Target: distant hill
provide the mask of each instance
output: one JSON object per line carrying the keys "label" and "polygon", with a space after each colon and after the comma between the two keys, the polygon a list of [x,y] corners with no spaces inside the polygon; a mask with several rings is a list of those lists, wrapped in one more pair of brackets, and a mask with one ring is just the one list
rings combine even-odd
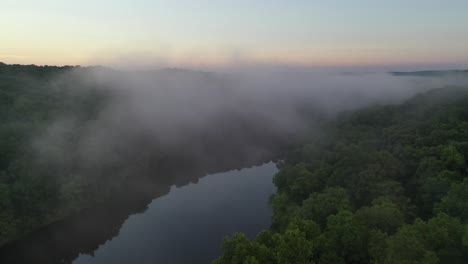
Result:
{"label": "distant hill", "polygon": [[406,72],[402,72],[394,71],[396,72],[391,72],[392,75],[397,76],[410,76],[431,77],[435,77],[459,75],[464,75],[468,76],[468,70],[446,70],[436,71],[433,70],[429,71],[418,71]]}

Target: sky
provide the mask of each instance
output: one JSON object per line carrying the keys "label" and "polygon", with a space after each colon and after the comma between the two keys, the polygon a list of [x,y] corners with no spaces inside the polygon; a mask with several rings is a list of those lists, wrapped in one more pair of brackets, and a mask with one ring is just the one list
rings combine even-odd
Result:
{"label": "sky", "polygon": [[468,0],[349,0],[235,0],[79,0],[0,0],[0,61],[8,63],[51,65],[102,65],[132,67],[219,67],[257,65],[282,65],[308,67],[354,66],[358,67],[389,66],[451,67],[456,68],[468,67]]}

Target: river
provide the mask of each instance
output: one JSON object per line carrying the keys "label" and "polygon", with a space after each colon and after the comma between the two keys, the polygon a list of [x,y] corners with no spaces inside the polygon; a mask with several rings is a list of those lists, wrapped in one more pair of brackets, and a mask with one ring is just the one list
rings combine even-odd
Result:
{"label": "river", "polygon": [[[269,205],[269,197],[276,190],[271,180],[277,169],[273,161],[262,165],[212,174],[192,180],[188,184],[177,187],[173,185],[145,204],[139,200],[133,204],[138,208],[120,210],[118,201],[114,203],[113,208],[90,212],[51,226],[5,248],[0,251],[0,259],[7,260],[12,263],[62,263],[85,264],[124,263],[160,263],[164,264],[189,263],[209,263],[219,255],[223,238],[236,232],[243,232],[252,238],[262,229],[267,229],[271,222],[271,209]],[[121,207],[132,207],[127,204]],[[191,175],[185,176],[190,179]]]}

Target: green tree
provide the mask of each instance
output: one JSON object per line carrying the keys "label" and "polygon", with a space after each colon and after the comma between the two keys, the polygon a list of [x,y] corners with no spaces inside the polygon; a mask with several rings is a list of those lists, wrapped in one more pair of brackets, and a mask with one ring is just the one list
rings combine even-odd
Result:
{"label": "green tree", "polygon": [[364,263],[368,262],[368,254],[366,242],[366,229],[355,220],[353,214],[348,211],[340,211],[339,213],[329,216],[327,220],[327,227],[317,240],[317,244],[319,257],[319,263],[331,263],[331,261],[339,261],[335,263]]}
{"label": "green tree", "polygon": [[447,194],[442,200],[441,202],[436,205],[436,212],[444,212],[452,216],[459,217],[464,220],[468,220],[468,178],[465,178],[461,183],[457,183],[453,184],[450,190]]}
{"label": "green tree", "polygon": [[342,210],[351,210],[351,205],[349,200],[349,196],[347,192],[344,188],[338,187],[334,187],[332,188],[326,188],[323,192],[319,193],[315,193],[311,194],[309,198],[304,201],[300,209],[300,215],[306,219],[312,220],[318,223],[323,227],[327,221],[327,217],[331,215],[335,214]]}
{"label": "green tree", "polygon": [[370,207],[363,207],[358,210],[355,215],[355,220],[365,225],[369,229],[377,229],[390,234],[394,233],[404,222],[404,215],[400,210],[398,206],[391,202],[383,201]]}

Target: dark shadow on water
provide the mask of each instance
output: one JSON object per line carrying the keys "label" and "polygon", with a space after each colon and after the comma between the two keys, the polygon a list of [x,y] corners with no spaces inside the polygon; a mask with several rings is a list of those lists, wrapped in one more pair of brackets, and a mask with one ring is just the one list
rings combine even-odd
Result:
{"label": "dark shadow on water", "polygon": [[118,235],[123,224],[131,215],[144,212],[153,199],[168,194],[172,186],[181,186],[191,183],[195,183],[201,178],[210,174],[260,165],[275,158],[276,151],[253,158],[239,158],[214,156],[214,158],[194,161],[187,161],[163,159],[151,173],[145,176],[135,177],[125,185],[125,189],[104,205],[93,208],[68,217],[36,232],[20,240],[0,248],[0,263],[4,264],[17,263],[46,263],[50,264],[61,263],[71,263],[81,254],[92,255],[99,247]]}

